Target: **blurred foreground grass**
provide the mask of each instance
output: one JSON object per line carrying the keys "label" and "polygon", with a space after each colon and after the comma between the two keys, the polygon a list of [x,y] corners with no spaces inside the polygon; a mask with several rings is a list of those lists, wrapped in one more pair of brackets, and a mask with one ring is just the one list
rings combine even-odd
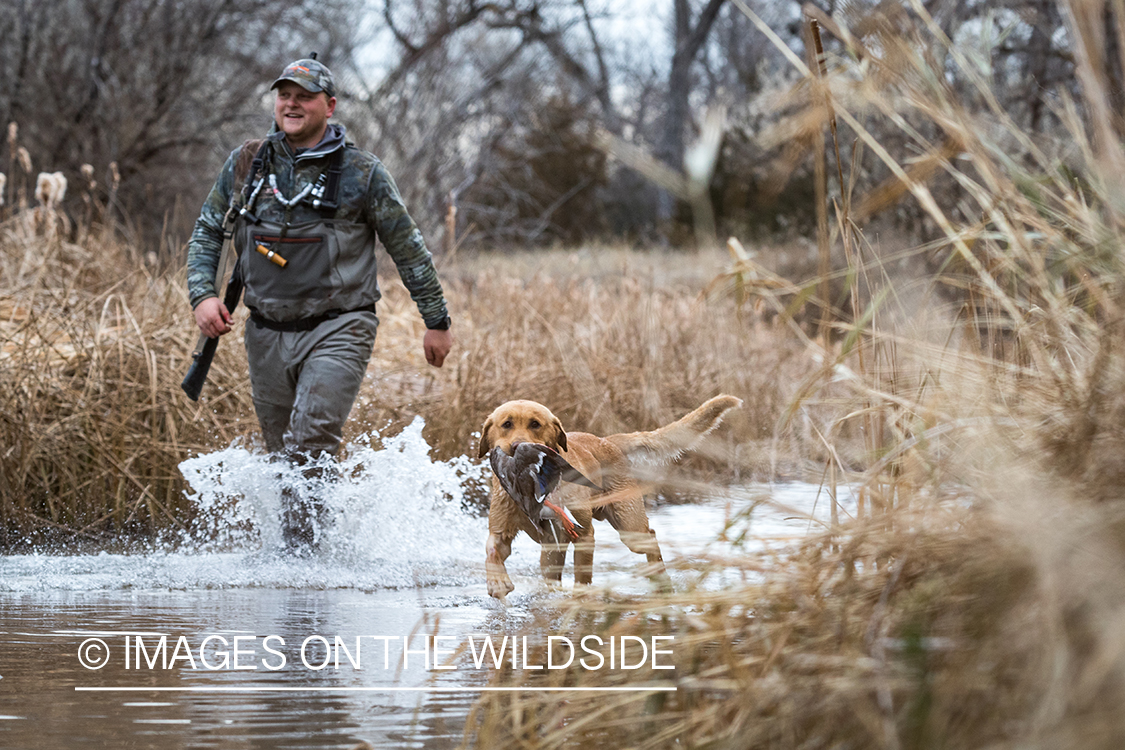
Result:
{"label": "blurred foreground grass", "polygon": [[[861,497],[860,511],[780,551],[743,553],[690,565],[699,583],[672,595],[629,596],[606,590],[580,592],[527,629],[538,634],[673,635],[676,669],[501,671],[495,685],[673,686],[674,693],[492,693],[482,697],[465,732],[466,745],[485,747],[746,748],[1118,748],[1125,745],[1125,350],[1122,334],[1125,152],[1108,82],[1107,37],[1125,30],[1106,24],[1105,3],[1061,2],[1083,86],[1081,102],[1059,91],[1056,132],[1032,139],[995,103],[980,53],[953,45],[922,3],[849,5],[830,19],[808,5],[844,50],[809,66],[784,48],[802,79],[788,103],[795,111],[776,128],[790,139],[833,137],[818,154],[850,152],[852,170],[871,162],[893,177],[852,205],[856,181],[839,171],[819,247],[843,249],[844,312],[820,308],[823,335],[791,323],[788,341],[773,347],[806,364],[777,372],[781,411],[770,416],[808,465],[821,462],[826,485],[845,480]],[[795,285],[734,243],[734,263],[717,287],[781,320],[810,300],[831,301],[825,277]],[[916,200],[938,237],[919,247],[872,240],[857,222],[888,201]],[[936,172],[956,189],[938,196],[928,182]],[[736,488],[714,488],[744,509],[752,507]],[[772,33],[744,4],[736,4],[767,36]],[[722,569],[724,585],[706,585]]]}

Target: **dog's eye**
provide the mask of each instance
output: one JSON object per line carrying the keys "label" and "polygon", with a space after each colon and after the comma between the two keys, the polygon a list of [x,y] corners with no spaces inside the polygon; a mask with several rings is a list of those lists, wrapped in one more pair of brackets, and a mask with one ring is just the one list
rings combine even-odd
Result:
{"label": "dog's eye", "polygon": [[529,424],[529,428],[533,430],[539,429],[542,425],[536,420],[531,420]]}
{"label": "dog's eye", "polygon": [[501,428],[507,430],[507,429],[511,429],[513,426],[511,419],[507,420],[501,424]]}

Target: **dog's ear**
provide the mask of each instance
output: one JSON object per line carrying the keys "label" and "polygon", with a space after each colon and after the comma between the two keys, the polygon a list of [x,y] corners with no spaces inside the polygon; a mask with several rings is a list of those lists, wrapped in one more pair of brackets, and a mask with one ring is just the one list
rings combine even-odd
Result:
{"label": "dog's ear", "polygon": [[552,428],[555,430],[556,434],[554,447],[564,452],[567,450],[567,445],[566,434],[562,426],[561,422],[557,417],[553,417],[551,423]]}
{"label": "dog's ear", "polygon": [[482,427],[479,443],[478,458],[484,458],[492,448],[492,439],[491,432],[493,425],[493,421],[490,416]]}

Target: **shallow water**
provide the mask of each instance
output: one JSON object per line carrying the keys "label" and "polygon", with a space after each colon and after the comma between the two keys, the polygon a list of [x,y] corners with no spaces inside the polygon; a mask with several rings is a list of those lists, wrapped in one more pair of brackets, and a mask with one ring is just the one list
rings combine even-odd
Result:
{"label": "shallow water", "polygon": [[[526,537],[517,538],[508,566],[517,587],[505,608],[486,596],[483,565],[486,520],[463,510],[465,487],[484,480],[483,467],[466,461],[432,462],[418,421],[376,450],[363,441],[350,447],[342,478],[326,490],[332,518],[316,556],[299,560],[278,553],[278,467],[236,445],[182,464],[207,523],[174,551],[127,555],[24,555],[0,557],[0,748],[57,748],[99,741],[110,747],[152,748],[183,747],[347,748],[362,739],[377,747],[449,748],[459,745],[469,710],[487,684],[492,668],[484,654],[486,636],[496,647],[569,590],[571,570],[564,572],[564,591],[548,591],[538,579],[538,547]],[[801,535],[829,515],[829,502],[813,485],[743,487],[732,499],[658,508],[649,514],[676,584],[687,585],[698,563],[733,552],[736,544],[757,547]],[[641,558],[623,548],[609,524],[596,523],[595,582],[642,590],[649,584],[634,574]],[[738,515],[762,499],[771,501],[754,509],[747,527]],[[722,577],[711,575],[708,585],[722,585]]]}

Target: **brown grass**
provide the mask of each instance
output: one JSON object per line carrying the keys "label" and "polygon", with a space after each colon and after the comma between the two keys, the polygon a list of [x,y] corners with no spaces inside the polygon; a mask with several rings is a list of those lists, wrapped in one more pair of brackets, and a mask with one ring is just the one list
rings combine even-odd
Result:
{"label": "brown grass", "polygon": [[176,465],[190,453],[228,441],[243,432],[249,401],[235,346],[221,353],[209,383],[210,397],[201,407],[186,400],[178,387],[195,342],[185,318],[185,296],[174,276],[155,274],[132,248],[112,239],[89,236],[77,244],[36,229],[26,211],[0,226],[0,336],[0,522],[3,530],[0,544],[10,546],[54,540],[93,538],[112,532],[146,536],[183,526],[192,515]]}
{"label": "brown grass", "polygon": [[[369,407],[381,417],[405,402],[427,416],[429,440],[442,456],[475,451],[475,435],[485,417],[498,403],[515,398],[530,398],[548,404],[568,428],[606,433],[652,428],[679,417],[712,395],[725,391],[743,397],[748,405],[735,416],[726,436],[728,454],[740,446],[740,471],[759,475],[799,469],[791,440],[775,435],[776,422],[791,394],[784,386],[810,366],[785,333],[740,310],[728,299],[702,296],[705,283],[722,269],[721,255],[650,254],[602,248],[525,255],[481,255],[441,270],[454,313],[457,344],[451,365],[441,371],[419,369],[416,349],[422,332],[411,304],[399,285],[387,285],[375,374],[376,386],[366,393],[357,413],[361,425]],[[424,392],[411,401],[405,382]]]}

